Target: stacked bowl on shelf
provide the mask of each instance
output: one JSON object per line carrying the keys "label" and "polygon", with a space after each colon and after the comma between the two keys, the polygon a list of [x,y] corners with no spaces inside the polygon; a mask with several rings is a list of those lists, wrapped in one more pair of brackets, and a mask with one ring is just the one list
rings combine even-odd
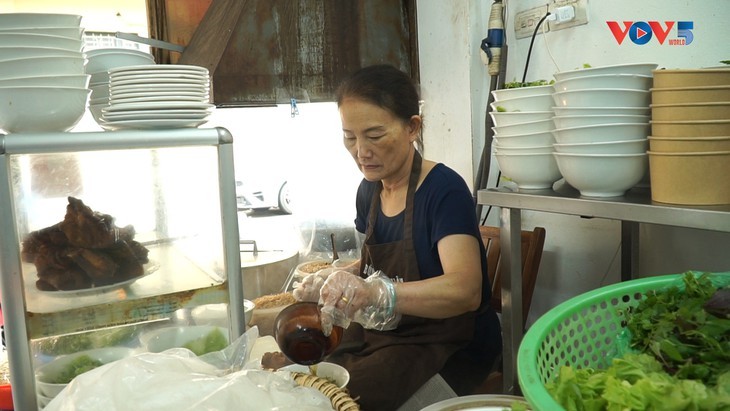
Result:
{"label": "stacked bowl on shelf", "polygon": [[501,89],[492,91],[493,100],[490,113],[494,126],[494,154],[502,174],[517,184],[519,189],[542,189],[551,188],[554,182],[562,178],[552,153],[554,140],[551,132],[553,128],[552,117],[552,97],[553,89],[552,85],[535,86]]}
{"label": "stacked bowl on shelf", "polygon": [[84,114],[89,97],[89,77],[85,72],[86,57],[83,51],[84,44],[83,37],[84,30],[80,25],[82,17],[78,15],[29,13],[1,13],[0,18],[0,108],[0,130],[7,133],[44,132],[66,132],[77,124]]}
{"label": "stacked bowl on shelf", "polygon": [[648,168],[647,151],[650,128],[650,89],[652,85],[652,70],[656,69],[657,64],[645,63],[636,63],[580,69],[556,73],[553,97],[555,104],[553,121],[555,125],[553,132],[556,142],[554,146],[557,165],[566,182],[577,189],[582,196],[599,197],[623,196],[626,191],[640,183],[647,174]]}
{"label": "stacked bowl on shelf", "polygon": [[207,68],[193,65],[165,64],[163,65],[143,65],[113,68],[109,70],[109,97],[108,106],[102,109],[99,124],[106,130],[173,128],[196,127],[207,121],[215,106],[209,103],[210,77]]}
{"label": "stacked bowl on shelf", "polygon": [[730,185],[727,180],[730,170],[730,67],[723,68],[677,70],[679,69],[654,70],[654,85],[651,91],[651,134],[649,138],[649,150],[650,176],[652,188],[652,200],[665,203],[689,205],[707,205],[730,204]]}
{"label": "stacked bowl on shelf", "polygon": [[90,76],[89,88],[91,89],[91,94],[89,104],[89,108],[93,118],[98,123],[100,122],[102,110],[108,106],[109,102],[109,70],[114,68],[141,65],[150,65],[155,64],[154,57],[149,53],[140,50],[121,48],[99,48],[87,52],[88,62],[86,66],[86,71]]}

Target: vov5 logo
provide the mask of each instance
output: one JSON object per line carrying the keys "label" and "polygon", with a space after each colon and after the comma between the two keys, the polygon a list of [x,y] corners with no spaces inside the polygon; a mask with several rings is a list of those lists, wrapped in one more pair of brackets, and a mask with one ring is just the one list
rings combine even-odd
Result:
{"label": "vov5 logo", "polygon": [[[623,27],[617,21],[606,21],[611,32],[620,46],[628,34],[628,36],[631,42],[638,45],[643,45],[649,43],[655,36],[659,43],[663,45],[666,41],[668,45],[688,45],[692,43],[693,39],[693,21],[665,21],[663,26],[661,22],[655,21],[622,21]],[[667,39],[676,24],[676,37]]]}

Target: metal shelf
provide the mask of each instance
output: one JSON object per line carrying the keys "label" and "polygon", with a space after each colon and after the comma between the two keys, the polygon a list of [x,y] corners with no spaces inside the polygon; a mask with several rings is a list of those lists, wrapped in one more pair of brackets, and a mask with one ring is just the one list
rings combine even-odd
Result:
{"label": "metal shelf", "polygon": [[622,281],[632,279],[638,266],[638,228],[640,223],[646,223],[723,232],[730,232],[730,205],[706,206],[685,206],[652,202],[649,189],[637,188],[630,190],[622,197],[606,198],[594,198],[582,197],[576,189],[561,181],[553,189],[521,191],[503,188],[479,190],[477,200],[480,205],[501,207],[500,215],[502,268],[506,274],[502,276],[503,373],[504,389],[506,393],[515,393],[519,391],[516,369],[517,352],[523,336],[522,321],[522,296],[520,292],[512,294],[511,290],[522,290],[520,237],[521,225],[521,210],[527,210],[592,218],[603,218],[621,221],[621,271]]}

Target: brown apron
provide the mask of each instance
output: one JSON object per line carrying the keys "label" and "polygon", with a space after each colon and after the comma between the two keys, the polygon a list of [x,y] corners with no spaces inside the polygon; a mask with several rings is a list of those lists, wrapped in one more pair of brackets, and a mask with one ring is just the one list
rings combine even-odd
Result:
{"label": "brown apron", "polygon": [[[352,324],[346,331],[345,341],[362,338],[364,343],[358,351],[333,355],[327,360],[339,363],[349,370],[351,378],[347,388],[365,411],[380,411],[395,410],[410,397],[429,379],[441,369],[451,354],[467,344],[473,338],[475,313],[467,313],[459,316],[440,320],[409,316],[403,316],[397,329],[390,331],[363,330],[358,324]],[[422,158],[416,151],[410,176],[406,202],[403,240],[395,242],[382,244],[373,244],[373,228],[380,209],[380,195],[382,183],[378,185],[372,199],[364,246],[361,255],[360,273],[380,270],[391,278],[399,275],[405,282],[421,280],[412,238],[414,197],[420,173]]]}

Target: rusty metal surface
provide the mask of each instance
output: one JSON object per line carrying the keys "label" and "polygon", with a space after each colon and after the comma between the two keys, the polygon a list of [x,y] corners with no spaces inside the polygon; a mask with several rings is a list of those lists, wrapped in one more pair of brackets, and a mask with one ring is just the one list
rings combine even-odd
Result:
{"label": "rusty metal surface", "polygon": [[292,97],[301,102],[333,101],[335,88],[344,76],[363,66],[378,63],[391,63],[408,72],[413,72],[412,58],[415,54],[415,8],[413,0],[248,0],[217,66],[212,72],[213,93],[216,104],[220,106],[258,106],[289,102]]}

